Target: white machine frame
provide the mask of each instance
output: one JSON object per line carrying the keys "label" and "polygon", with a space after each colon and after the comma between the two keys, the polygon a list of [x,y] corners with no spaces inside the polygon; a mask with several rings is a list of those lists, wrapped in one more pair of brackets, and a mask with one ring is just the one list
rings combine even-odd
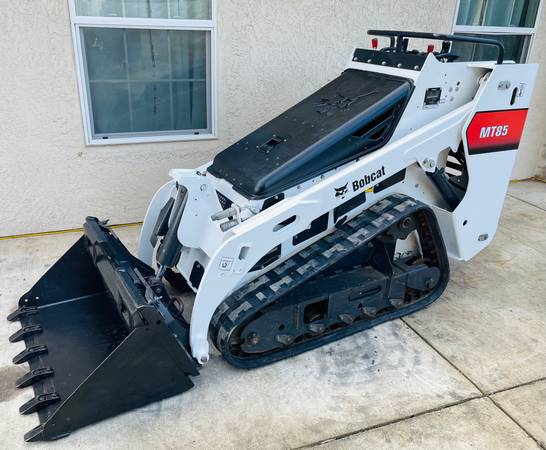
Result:
{"label": "white machine frame", "polygon": [[[152,265],[154,249],[148,241],[160,211],[169,198],[176,196],[177,184],[188,188],[188,198],[177,236],[184,248],[176,269],[188,280],[194,262],[198,261],[204,268],[204,273],[196,293],[190,324],[190,343],[193,357],[203,365],[209,360],[208,330],[211,319],[217,307],[231,292],[335,229],[331,210],[367,189],[366,202],[348,214],[350,218],[390,194],[399,192],[423,201],[432,207],[438,219],[449,257],[459,260],[468,260],[489,245],[496,231],[517,149],[478,154],[469,153],[466,132],[475,114],[482,111],[525,109],[529,107],[538,65],[531,64],[458,62],[442,63],[430,53],[420,71],[403,69],[351,61],[348,68],[390,74],[411,79],[415,85],[410,99],[392,137],[387,145],[363,157],[285,191],[283,200],[260,212],[264,200],[250,200],[234,190],[228,182],[213,176],[205,171],[211,162],[195,170],[172,170],[169,175],[173,178],[156,193],[146,214],[139,244],[139,258],[147,264]],[[469,178],[466,195],[453,211],[448,210],[441,196],[425,174],[445,165],[449,149],[455,150],[463,142]],[[224,232],[210,216],[222,210],[216,192],[220,192],[237,205],[238,224]],[[292,246],[292,236],[308,228],[313,219],[329,212],[328,230],[296,246]],[[262,271],[248,272],[262,257],[279,244],[283,244],[281,258]],[[406,168],[406,177],[403,181],[375,194],[368,188]],[[423,100],[426,89],[438,86],[442,87],[442,99],[433,107],[424,107]],[[343,195],[335,195],[336,189],[345,185],[349,187]],[[505,86],[519,87],[517,98],[513,102],[513,91]],[[294,220],[286,226],[282,223],[294,215]]]}

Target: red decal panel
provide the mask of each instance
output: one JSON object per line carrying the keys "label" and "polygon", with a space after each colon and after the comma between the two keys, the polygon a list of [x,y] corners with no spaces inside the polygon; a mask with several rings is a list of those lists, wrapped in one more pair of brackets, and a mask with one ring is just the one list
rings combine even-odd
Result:
{"label": "red decal panel", "polygon": [[513,150],[518,148],[527,115],[527,109],[520,109],[516,110],[511,110],[480,112],[476,113],[467,129],[467,136],[468,150],[470,154],[476,154],[506,150]]}

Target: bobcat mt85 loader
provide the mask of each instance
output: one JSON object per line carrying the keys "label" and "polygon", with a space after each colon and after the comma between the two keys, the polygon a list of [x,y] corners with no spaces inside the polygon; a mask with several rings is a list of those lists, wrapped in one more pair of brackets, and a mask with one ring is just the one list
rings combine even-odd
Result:
{"label": "bobcat mt85 loader", "polygon": [[[504,61],[504,48],[498,41],[474,37],[414,32],[369,30],[388,45],[377,49],[378,38],[372,38],[372,49],[356,49],[346,69],[334,80],[218,154],[213,160],[196,169],[172,169],[167,183],[154,195],[143,222],[138,257],[131,255],[105,222],[88,216],[84,234],[19,301],[19,307],[7,318],[23,325],[9,340],[25,342],[25,349],[14,358],[15,364],[28,363],[30,371],[17,381],[17,387],[33,386],[35,397],[20,407],[21,414],[37,412],[40,424],[25,435],[27,441],[56,439],[88,424],[182,392],[194,386],[191,379],[208,362],[211,342],[228,362],[240,368],[252,368],[278,361],[421,309],[440,297],[449,280],[448,257],[466,261],[488,246],[495,234],[532,94],[537,66]],[[460,62],[452,43],[496,47],[497,61]],[[196,292],[189,323],[183,316],[181,303],[170,295],[173,289]],[[425,52],[408,49],[409,38],[440,40],[440,51],[430,44]]]}

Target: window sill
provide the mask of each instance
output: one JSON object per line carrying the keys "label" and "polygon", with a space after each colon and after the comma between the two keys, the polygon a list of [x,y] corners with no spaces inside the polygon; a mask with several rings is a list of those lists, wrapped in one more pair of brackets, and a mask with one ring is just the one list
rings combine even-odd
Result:
{"label": "window sill", "polygon": [[123,137],[104,139],[95,139],[87,140],[86,146],[105,146],[109,145],[132,144],[149,143],[194,141],[213,140],[219,139],[218,138],[217,134],[209,133],[210,134],[189,135],[176,135],[154,136]]}

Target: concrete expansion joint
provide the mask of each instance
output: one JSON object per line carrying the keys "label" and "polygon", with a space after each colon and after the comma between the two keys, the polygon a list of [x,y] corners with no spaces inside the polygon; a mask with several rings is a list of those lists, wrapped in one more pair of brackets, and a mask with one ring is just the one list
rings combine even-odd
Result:
{"label": "concrete expansion joint", "polygon": [[533,207],[538,209],[542,211],[546,211],[546,209],[542,208],[539,206],[535,204],[520,198],[508,193],[507,196]]}
{"label": "concrete expansion joint", "polygon": [[481,399],[488,399],[502,412],[510,419],[541,448],[546,448],[535,438],[516,420],[509,414],[491,397],[496,394],[503,392],[545,381],[546,377],[542,377],[537,379],[490,392],[486,394],[471,396],[456,402],[451,402],[438,407],[425,410],[414,414],[383,422],[351,432],[332,437],[327,439],[297,447],[292,448],[291,450],[302,450],[322,445],[350,437],[355,435],[406,421],[418,417],[437,412],[465,404],[471,401]]}
{"label": "concrete expansion joint", "polygon": [[[458,367],[445,355],[413,327],[402,317],[401,321],[430,347],[434,351],[473,385],[482,395],[472,398],[465,399],[465,402],[477,398],[487,398],[529,437],[540,447],[544,448],[536,438],[520,423],[503,408],[495,400],[492,396],[498,393],[513,389],[544,380],[546,377],[544,377],[534,380],[487,393],[465,373]],[[447,405],[443,408],[439,408],[438,410],[444,409],[455,405]]]}
{"label": "concrete expansion joint", "polygon": [[473,385],[480,394],[478,395],[473,395],[456,402],[451,402],[438,407],[425,410],[414,414],[383,422],[348,433],[343,434],[295,448],[293,450],[305,449],[326,444],[331,442],[336,441],[390,425],[400,423],[407,420],[448,409],[454,407],[465,404],[471,401],[481,399],[487,399],[514,423],[541,448],[545,448],[528,430],[503,408],[499,404],[493,397],[494,395],[522,387],[545,381],[546,377],[543,377],[489,392],[485,391],[481,388],[446,356],[428,340],[417,331],[403,317],[399,320],[403,323],[435,352],[469,382]]}

